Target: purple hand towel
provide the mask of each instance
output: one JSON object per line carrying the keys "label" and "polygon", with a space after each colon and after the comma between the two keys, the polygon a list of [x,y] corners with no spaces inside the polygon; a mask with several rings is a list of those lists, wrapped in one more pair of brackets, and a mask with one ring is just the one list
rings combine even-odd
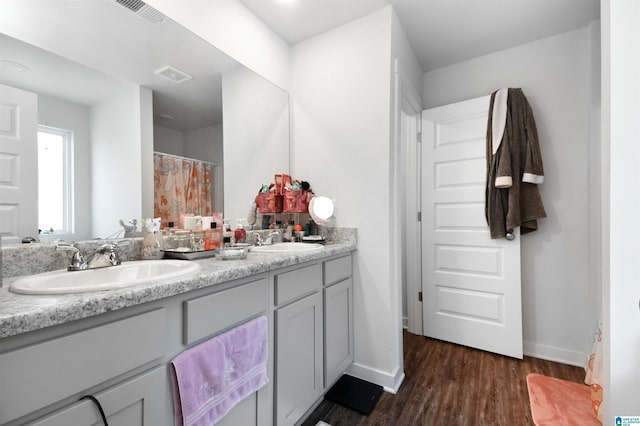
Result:
{"label": "purple hand towel", "polygon": [[239,402],[268,383],[267,368],[268,346],[267,317],[261,316],[183,352],[171,360],[175,422],[176,426],[195,426],[215,424]]}

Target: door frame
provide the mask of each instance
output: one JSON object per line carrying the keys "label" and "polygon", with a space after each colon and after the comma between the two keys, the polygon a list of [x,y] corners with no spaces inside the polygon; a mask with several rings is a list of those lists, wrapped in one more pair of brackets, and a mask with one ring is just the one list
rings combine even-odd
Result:
{"label": "door frame", "polygon": [[[422,304],[419,300],[418,295],[422,290],[421,249],[421,223],[417,220],[421,204],[420,172],[421,168],[420,162],[421,152],[419,136],[421,131],[422,119],[422,102],[419,93],[405,77],[401,63],[396,59],[395,64],[395,79],[396,99],[394,115],[395,125],[395,179],[394,192],[399,202],[394,203],[396,218],[396,229],[401,229],[399,243],[397,252],[400,257],[398,264],[400,268],[403,301],[406,305],[406,319],[404,315],[404,308],[401,312],[403,325],[411,333],[422,335]],[[403,125],[403,105],[411,110],[411,114],[415,123],[415,131],[407,131]],[[412,167],[407,166],[414,162]]]}

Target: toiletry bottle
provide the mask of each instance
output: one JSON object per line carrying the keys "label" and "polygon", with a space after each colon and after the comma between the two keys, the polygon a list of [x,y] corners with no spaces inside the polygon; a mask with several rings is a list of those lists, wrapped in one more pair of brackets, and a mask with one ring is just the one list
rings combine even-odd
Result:
{"label": "toiletry bottle", "polygon": [[223,219],[223,228],[222,232],[223,240],[223,245],[226,246],[230,245],[234,242],[232,241],[234,236],[227,219]]}
{"label": "toiletry bottle", "polygon": [[206,244],[206,250],[214,250],[220,247],[222,239],[222,235],[221,229],[217,227],[217,222],[210,222],[210,228],[206,232],[205,238]]}
{"label": "toiletry bottle", "polygon": [[238,218],[238,223],[235,230],[234,231],[235,242],[238,243],[245,243],[246,241],[246,231],[243,226],[242,222],[242,218]]}
{"label": "toiletry bottle", "polygon": [[203,229],[203,220],[201,216],[195,216],[195,226],[194,230],[197,231],[202,231]]}
{"label": "toiletry bottle", "polygon": [[271,216],[269,215],[262,215],[262,224],[261,229],[270,229]]}
{"label": "toiletry bottle", "polygon": [[293,239],[293,232],[294,222],[293,220],[289,220],[285,229],[283,236],[283,240],[286,241],[292,241]]}
{"label": "toiletry bottle", "polygon": [[205,231],[201,230],[197,231],[193,231],[192,233],[193,237],[193,251],[204,251],[206,242],[205,235]]}

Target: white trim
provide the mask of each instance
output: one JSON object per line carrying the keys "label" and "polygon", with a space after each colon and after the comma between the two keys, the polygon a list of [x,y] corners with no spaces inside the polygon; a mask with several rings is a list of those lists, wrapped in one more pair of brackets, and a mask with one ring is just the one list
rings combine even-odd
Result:
{"label": "white trim", "polygon": [[523,344],[524,354],[533,357],[579,367],[586,368],[588,361],[588,355],[582,352],[552,346],[544,345],[528,341],[524,341]]}
{"label": "white trim", "polygon": [[350,365],[346,372],[346,373],[358,378],[377,384],[383,387],[386,392],[396,394],[400,387],[405,377],[404,371],[402,369],[398,369],[394,375],[389,374],[354,362],[354,363]]}
{"label": "white trim", "polygon": [[537,184],[542,184],[544,180],[544,176],[534,174],[530,173],[524,173],[522,178],[522,182]]}
{"label": "white trim", "polygon": [[[400,249],[403,250],[405,263],[403,290],[406,294],[406,313],[401,307],[401,314],[407,313],[403,319],[402,326],[408,329],[411,333],[422,335],[422,302],[418,302],[418,293],[422,290],[421,259],[421,225],[418,221],[417,214],[422,208],[421,203],[420,173],[421,145],[417,140],[418,133],[421,131],[422,117],[421,99],[418,93],[406,78],[401,64],[396,58],[394,62],[396,68],[395,75],[394,133],[396,146],[400,147],[397,168],[403,172],[399,177],[400,187],[396,187],[395,191],[403,194],[405,198],[398,205],[399,210],[397,223],[402,225],[402,236]],[[402,117],[403,105],[407,106],[412,113],[415,120],[415,129],[404,129]],[[399,264],[403,265],[403,260],[398,260]]]}
{"label": "white trim", "polygon": [[495,187],[498,188],[506,188],[511,187],[513,183],[512,178],[513,177],[507,176],[500,176],[495,178]]}
{"label": "white trim", "polygon": [[[59,239],[63,236],[72,236],[75,234],[74,171],[74,131],[72,130],[39,124],[37,127],[37,134],[41,133],[51,135],[55,135],[61,137],[62,149],[62,163],[60,166],[62,170],[62,229],[55,229],[53,234],[44,234],[40,235],[41,241],[52,241],[55,239]],[[40,218],[40,214],[38,211],[38,227],[41,227]],[[38,150],[40,145],[40,139],[38,135]]]}

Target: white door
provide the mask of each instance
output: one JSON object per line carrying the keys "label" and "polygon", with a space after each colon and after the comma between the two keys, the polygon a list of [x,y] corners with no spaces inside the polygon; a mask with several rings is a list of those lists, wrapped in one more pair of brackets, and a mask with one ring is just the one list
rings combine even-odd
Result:
{"label": "white door", "polygon": [[513,241],[491,239],[484,214],[486,167],[485,140],[490,96],[480,98],[423,111],[422,173],[423,323],[424,335],[435,338],[518,358],[523,355],[522,330],[519,228],[515,233],[516,237]]}
{"label": "white door", "polygon": [[37,98],[35,94],[0,84],[0,233],[3,245],[14,244],[20,242],[22,238],[27,236],[38,237],[37,210]]}

